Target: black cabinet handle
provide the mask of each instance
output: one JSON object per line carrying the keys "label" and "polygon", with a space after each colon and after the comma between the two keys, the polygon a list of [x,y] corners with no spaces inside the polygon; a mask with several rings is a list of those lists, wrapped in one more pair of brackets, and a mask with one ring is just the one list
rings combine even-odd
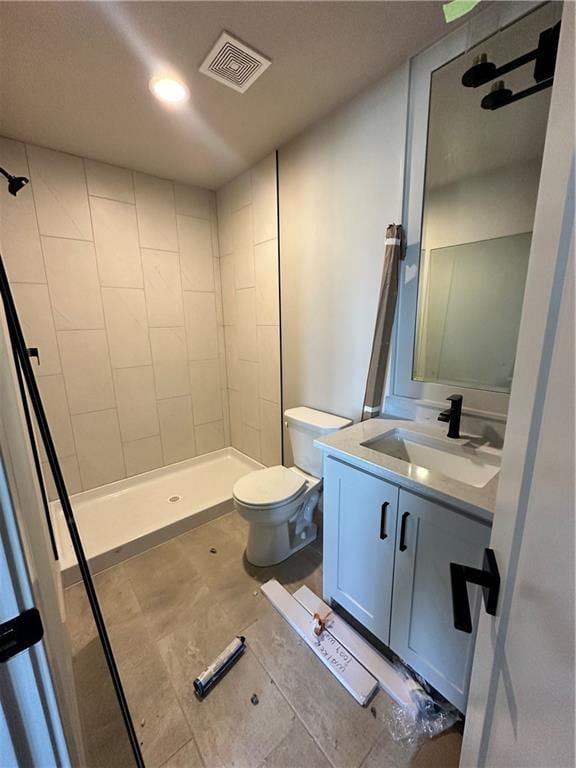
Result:
{"label": "black cabinet handle", "polygon": [[480,585],[482,589],[486,612],[491,615],[496,615],[500,584],[499,572],[493,550],[485,548],[483,570],[455,563],[450,563],[450,569],[452,597],[454,625],[456,629],[468,633],[472,633],[472,625],[469,600],[467,589],[467,582]]}
{"label": "black cabinet handle", "polygon": [[386,527],[387,510],[389,506],[389,502],[384,502],[381,507],[380,532],[380,539],[383,540],[387,538]]}
{"label": "black cabinet handle", "polygon": [[403,552],[408,548],[405,542],[406,526],[407,520],[409,516],[410,512],[404,512],[402,515],[400,537],[399,550]]}

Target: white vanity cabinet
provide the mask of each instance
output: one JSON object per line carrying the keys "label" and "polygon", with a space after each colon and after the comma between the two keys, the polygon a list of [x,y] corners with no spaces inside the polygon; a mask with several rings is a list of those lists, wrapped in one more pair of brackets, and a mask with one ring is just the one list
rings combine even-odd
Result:
{"label": "white vanity cabinet", "polygon": [[[455,629],[453,624],[450,561],[481,568],[484,550],[489,544],[490,524],[422,497],[355,466],[327,456],[324,465],[324,597],[339,604],[459,709],[465,711],[475,636]],[[468,585],[472,618],[476,627],[481,598],[481,589]]]}
{"label": "white vanity cabinet", "polygon": [[325,461],[324,478],[324,592],[336,601],[385,644],[389,644],[398,497],[398,488],[373,475],[336,460],[329,458]]}
{"label": "white vanity cabinet", "polygon": [[[400,488],[399,499],[390,642],[391,649],[450,701],[461,710],[465,711],[476,631],[469,635],[454,628],[449,563],[456,562],[482,569],[484,549],[489,545],[490,525]],[[481,599],[481,589],[468,584],[468,590],[473,626],[476,628]]]}

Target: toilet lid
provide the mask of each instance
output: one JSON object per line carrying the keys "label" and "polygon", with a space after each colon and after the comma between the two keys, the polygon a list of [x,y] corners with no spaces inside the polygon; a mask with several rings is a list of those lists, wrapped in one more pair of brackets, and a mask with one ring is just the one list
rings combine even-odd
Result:
{"label": "toilet lid", "polygon": [[252,472],[239,479],[234,486],[233,493],[235,498],[241,503],[251,506],[267,506],[289,501],[297,495],[306,484],[306,479],[297,473],[283,466],[276,466]]}

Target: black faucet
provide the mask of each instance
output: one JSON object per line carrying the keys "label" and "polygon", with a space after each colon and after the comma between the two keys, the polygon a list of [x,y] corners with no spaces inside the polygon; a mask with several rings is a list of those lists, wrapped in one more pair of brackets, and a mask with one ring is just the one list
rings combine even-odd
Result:
{"label": "black faucet", "polygon": [[456,439],[460,438],[460,431],[459,433],[463,396],[455,394],[448,397],[447,400],[451,402],[451,408],[441,412],[438,417],[438,421],[449,423],[449,427],[447,437]]}

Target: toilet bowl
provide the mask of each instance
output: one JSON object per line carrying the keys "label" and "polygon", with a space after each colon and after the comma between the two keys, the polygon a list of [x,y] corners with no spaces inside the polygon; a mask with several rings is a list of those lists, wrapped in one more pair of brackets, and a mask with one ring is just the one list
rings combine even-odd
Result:
{"label": "toilet bowl", "polygon": [[350,420],[303,407],[286,410],[284,416],[296,465],[290,468],[275,466],[249,473],[236,482],[233,489],[233,500],[236,511],[250,524],[245,558],[254,565],[264,567],[278,564],[313,541],[317,535],[317,526],[313,519],[313,513],[319,502],[322,484],[322,453],[312,445],[315,438],[350,425]]}

